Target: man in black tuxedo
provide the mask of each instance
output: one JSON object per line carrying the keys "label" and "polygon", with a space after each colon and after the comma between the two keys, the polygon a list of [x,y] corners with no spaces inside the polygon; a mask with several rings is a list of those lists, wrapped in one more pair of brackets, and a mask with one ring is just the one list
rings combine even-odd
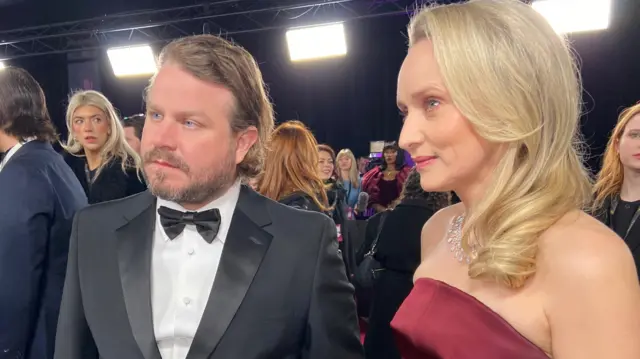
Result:
{"label": "man in black tuxedo", "polygon": [[240,183],[241,178],[252,178],[259,173],[267,141],[273,127],[273,113],[257,63],[244,49],[216,36],[202,35],[177,40],[165,47],[160,56],[160,70],[151,81],[147,94],[147,112],[141,147],[145,174],[150,191],[124,199],[91,206],[77,215],[72,236],[68,270],[58,330],[56,359],[229,359],[361,359],[363,355],[359,339],[353,289],[347,279],[338,248],[335,226],[329,217],[321,214],[292,209],[263,197]]}
{"label": "man in black tuxedo", "polygon": [[30,358],[35,359],[53,358],[56,328],[63,287],[73,217],[76,211],[87,205],[87,199],[77,179],[59,154],[52,149],[51,142],[57,137],[47,111],[44,93],[36,81],[24,70],[10,67],[0,71],[0,152],[4,153],[0,162],[0,359]]}

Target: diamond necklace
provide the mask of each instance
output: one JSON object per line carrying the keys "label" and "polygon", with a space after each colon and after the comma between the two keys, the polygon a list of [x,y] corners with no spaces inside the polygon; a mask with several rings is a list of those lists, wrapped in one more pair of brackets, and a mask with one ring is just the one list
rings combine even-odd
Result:
{"label": "diamond necklace", "polygon": [[470,248],[470,256],[466,253],[462,246],[462,228],[465,217],[465,214],[461,214],[461,215],[454,217],[451,222],[449,229],[447,233],[447,241],[450,245],[450,249],[456,259],[460,262],[466,262],[468,265],[477,255],[477,249],[473,244]]}

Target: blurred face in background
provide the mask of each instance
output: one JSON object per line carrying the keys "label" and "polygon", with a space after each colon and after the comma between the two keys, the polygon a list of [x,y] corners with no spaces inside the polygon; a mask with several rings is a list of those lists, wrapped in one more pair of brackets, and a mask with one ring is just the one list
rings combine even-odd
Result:
{"label": "blurred face in background", "polygon": [[335,166],[332,158],[331,154],[325,151],[319,151],[319,160],[318,165],[319,175],[322,180],[326,180],[330,179],[333,175]]}
{"label": "blurred face in background", "polygon": [[367,158],[361,157],[358,161],[358,167],[359,173],[364,174],[366,170],[366,166],[368,165],[369,161]]}
{"label": "blurred face in background", "polygon": [[631,118],[625,127],[625,129],[617,144],[617,148],[622,165],[626,170],[630,170],[640,172],[640,113]]}
{"label": "blurred face in background", "polygon": [[124,127],[125,138],[129,145],[138,153],[140,153],[140,148],[141,140],[137,137],[136,132],[134,127],[128,126],[129,127]]}
{"label": "blurred face in background", "polygon": [[110,132],[110,128],[109,121],[106,114],[100,109],[94,106],[80,106],[74,111],[72,119],[72,134],[75,138],[82,146],[86,152],[99,153],[109,138]]}
{"label": "blurred face in background", "polygon": [[338,158],[338,166],[341,171],[348,171],[351,169],[352,165],[351,157],[350,159],[347,155],[343,155]]}
{"label": "blurred face in background", "polygon": [[397,158],[397,151],[393,149],[388,149],[384,151],[383,156],[386,164],[387,163],[389,165],[395,165]]}

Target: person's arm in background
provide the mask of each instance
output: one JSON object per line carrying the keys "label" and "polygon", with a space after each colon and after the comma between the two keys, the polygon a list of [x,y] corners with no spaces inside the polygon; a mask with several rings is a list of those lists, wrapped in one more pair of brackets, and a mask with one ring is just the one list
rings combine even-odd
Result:
{"label": "person's arm in background", "polygon": [[381,171],[379,166],[377,166],[363,176],[362,183],[362,190],[369,194],[369,207],[373,208],[378,213],[383,212],[387,208],[379,204],[379,189],[378,185],[379,179],[379,175]]}
{"label": "person's arm in background", "polygon": [[405,165],[402,168],[398,173],[397,175],[397,179],[398,179],[397,183],[399,187],[399,193],[401,193],[405,182],[408,177],[411,170],[411,167]]}
{"label": "person's arm in background", "polygon": [[12,163],[12,165],[5,167],[0,175],[0,249],[0,359],[24,358],[31,343],[39,313],[39,306],[48,299],[42,297],[41,286],[44,264],[46,258],[50,227],[54,212],[53,193],[50,185],[42,172],[28,170],[29,164]]}
{"label": "person's arm in background", "polygon": [[362,178],[358,177],[358,187],[354,189],[352,184],[352,192],[351,196],[353,199],[349,201],[351,201],[350,206],[353,208],[355,208],[360,192],[362,192]]}
{"label": "person's arm in background", "polygon": [[302,359],[326,359],[330,358],[349,359],[365,359],[359,336],[359,328],[354,295],[354,289],[347,278],[343,261],[339,255],[336,228],[333,222],[328,218],[324,218],[321,234],[319,251],[316,266],[308,318],[308,329],[307,341],[302,355]]}
{"label": "person's arm in background", "polygon": [[347,199],[346,197],[347,193],[344,187],[341,182],[337,182],[334,186],[335,196],[334,207],[333,211],[332,216],[336,225],[343,225],[347,217]]}

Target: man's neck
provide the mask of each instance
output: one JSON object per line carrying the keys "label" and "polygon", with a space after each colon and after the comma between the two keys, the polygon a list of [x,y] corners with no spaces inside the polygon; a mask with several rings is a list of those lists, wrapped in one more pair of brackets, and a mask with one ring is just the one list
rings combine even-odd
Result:
{"label": "man's neck", "polygon": [[85,155],[87,162],[88,167],[90,170],[94,170],[99,167],[102,163],[102,158],[99,152],[87,151],[85,149]]}
{"label": "man's neck", "polygon": [[631,202],[635,201],[640,200],[640,171],[624,169],[624,178],[620,194],[620,198],[625,201]]}
{"label": "man's neck", "polygon": [[236,183],[237,179],[234,179],[233,181],[221,188],[216,191],[202,201],[194,202],[178,202],[178,204],[184,208],[189,211],[197,211],[208,205],[210,203],[225,195]]}

